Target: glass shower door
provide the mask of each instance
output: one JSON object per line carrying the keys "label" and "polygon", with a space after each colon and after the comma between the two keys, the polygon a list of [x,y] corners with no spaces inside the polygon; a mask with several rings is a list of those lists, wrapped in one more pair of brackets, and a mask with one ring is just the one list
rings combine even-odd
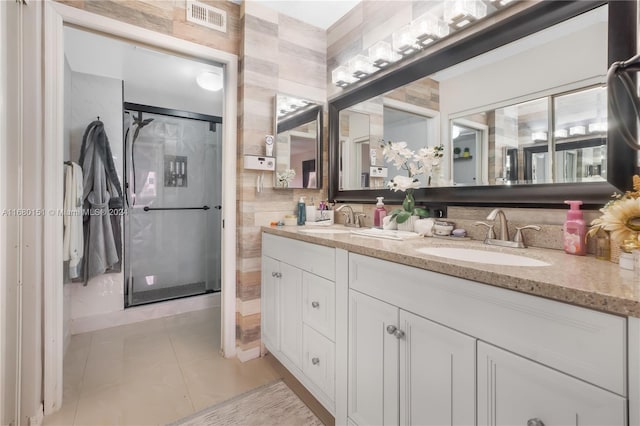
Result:
{"label": "glass shower door", "polygon": [[[124,229],[125,239],[126,307],[212,292],[220,291],[221,259],[221,122],[220,118],[153,108],[153,113],[144,111],[146,107],[125,105],[125,122],[126,190],[128,206]],[[193,118],[180,117],[175,114],[182,114]]]}

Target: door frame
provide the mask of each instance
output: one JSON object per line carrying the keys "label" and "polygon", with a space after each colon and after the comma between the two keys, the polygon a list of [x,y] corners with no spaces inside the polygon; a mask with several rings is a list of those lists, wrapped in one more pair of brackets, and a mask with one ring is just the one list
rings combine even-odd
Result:
{"label": "door frame", "polygon": [[[63,26],[68,24],[120,38],[197,58],[215,61],[225,66],[225,85],[223,119],[223,156],[222,216],[224,225],[222,230],[221,351],[226,358],[236,357],[236,299],[236,160],[238,57],[232,54],[98,15],[53,1],[45,1],[44,6],[44,67],[46,71],[44,81],[44,137],[43,150],[45,161],[43,173],[44,208],[60,212],[63,207],[63,181],[64,47]],[[57,410],[62,406],[63,326],[63,274],[62,245],[63,231],[62,216],[48,215],[44,219],[44,233],[43,244],[45,281],[43,302],[44,364],[43,382],[45,415]]]}

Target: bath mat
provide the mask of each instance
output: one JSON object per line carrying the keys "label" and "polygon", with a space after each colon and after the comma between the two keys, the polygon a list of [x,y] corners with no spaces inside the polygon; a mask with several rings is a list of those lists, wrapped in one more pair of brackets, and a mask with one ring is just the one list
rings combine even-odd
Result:
{"label": "bath mat", "polygon": [[235,426],[239,425],[248,426],[276,425],[297,426],[322,426],[323,424],[311,411],[291,390],[285,383],[280,380],[252,390],[203,410],[190,416],[170,424],[167,426]]}

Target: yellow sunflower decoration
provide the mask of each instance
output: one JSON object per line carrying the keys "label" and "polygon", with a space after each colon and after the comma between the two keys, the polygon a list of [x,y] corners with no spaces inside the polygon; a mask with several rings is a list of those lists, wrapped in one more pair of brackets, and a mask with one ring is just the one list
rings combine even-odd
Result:
{"label": "yellow sunflower decoration", "polygon": [[592,221],[588,236],[594,236],[600,229],[610,232],[612,240],[621,246],[626,251],[640,247],[640,242],[637,235],[640,231],[640,176],[634,174],[633,179],[633,191],[628,191],[623,195],[616,193],[611,197],[615,198],[609,202],[600,210],[604,214],[600,217]]}

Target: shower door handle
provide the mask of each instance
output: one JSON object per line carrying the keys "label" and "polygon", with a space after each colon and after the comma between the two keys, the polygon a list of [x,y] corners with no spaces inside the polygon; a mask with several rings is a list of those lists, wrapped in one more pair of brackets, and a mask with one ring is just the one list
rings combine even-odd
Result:
{"label": "shower door handle", "polygon": [[[179,210],[208,210],[211,208],[210,207],[206,205],[202,207],[159,207],[157,208],[146,206],[142,209],[146,212],[151,211],[158,211]],[[218,206],[214,207],[218,209]]]}

